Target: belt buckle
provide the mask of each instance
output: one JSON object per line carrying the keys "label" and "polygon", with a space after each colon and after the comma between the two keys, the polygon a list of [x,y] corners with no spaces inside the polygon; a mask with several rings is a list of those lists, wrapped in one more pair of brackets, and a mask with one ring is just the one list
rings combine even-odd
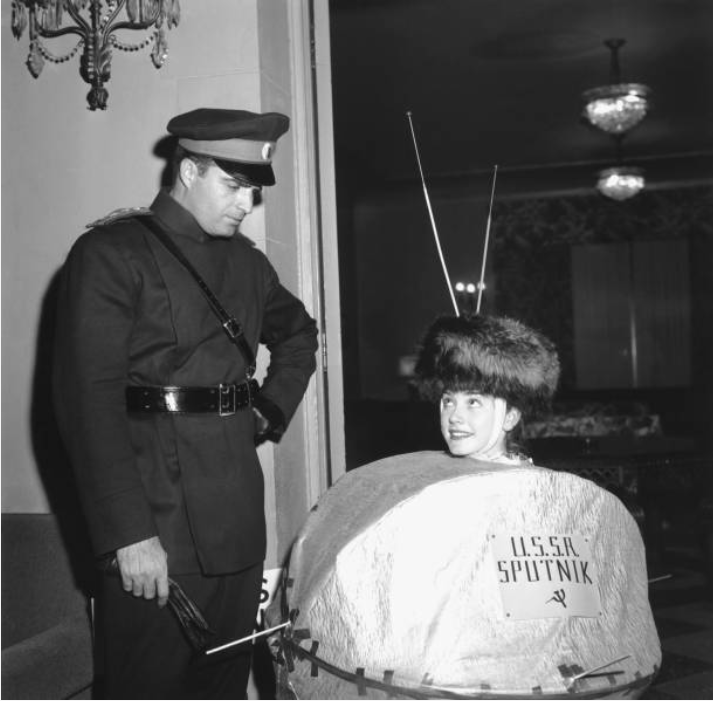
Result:
{"label": "belt buckle", "polygon": [[[221,417],[234,415],[236,412],[236,389],[235,385],[229,384],[228,385],[221,383],[219,386],[219,395],[218,412]],[[224,408],[224,398],[229,398],[228,404],[227,408]]]}

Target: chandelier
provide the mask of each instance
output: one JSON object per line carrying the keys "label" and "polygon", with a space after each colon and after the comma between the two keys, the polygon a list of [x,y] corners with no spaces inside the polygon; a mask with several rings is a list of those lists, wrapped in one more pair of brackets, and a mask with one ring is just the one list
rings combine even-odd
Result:
{"label": "chandelier", "polygon": [[[18,40],[29,26],[29,51],[26,63],[31,74],[37,79],[47,61],[58,64],[68,61],[81,51],[80,74],[83,80],[92,86],[87,96],[90,110],[107,109],[108,90],[103,86],[110,78],[113,49],[130,52],[138,51],[152,44],[151,59],[156,68],[161,68],[167,57],[166,30],[178,26],[180,18],[179,0],[12,0],[12,32]],[[75,34],[79,39],[72,49],[62,55],[52,54],[43,40]],[[143,39],[135,43],[123,42],[116,33],[125,30],[138,30],[150,33]]]}
{"label": "chandelier", "polygon": [[639,83],[621,83],[618,52],[625,43],[625,39],[609,39],[604,42],[611,52],[610,76],[610,84],[590,89],[582,93],[585,104],[583,115],[586,120],[597,128],[609,134],[620,135],[628,131],[642,121],[649,111],[650,105],[648,98],[650,90],[647,86]]}
{"label": "chandelier", "polygon": [[598,191],[605,196],[618,201],[626,200],[638,194],[645,186],[645,180],[642,169],[628,166],[616,166],[599,171],[596,187]]}

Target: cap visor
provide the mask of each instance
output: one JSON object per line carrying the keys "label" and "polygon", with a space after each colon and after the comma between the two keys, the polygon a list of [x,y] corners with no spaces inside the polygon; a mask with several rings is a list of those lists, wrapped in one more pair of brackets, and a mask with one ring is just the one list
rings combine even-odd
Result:
{"label": "cap visor", "polygon": [[221,159],[214,158],[216,165],[227,174],[239,180],[244,180],[256,186],[270,186],[275,184],[275,177],[271,165],[267,164],[252,164]]}

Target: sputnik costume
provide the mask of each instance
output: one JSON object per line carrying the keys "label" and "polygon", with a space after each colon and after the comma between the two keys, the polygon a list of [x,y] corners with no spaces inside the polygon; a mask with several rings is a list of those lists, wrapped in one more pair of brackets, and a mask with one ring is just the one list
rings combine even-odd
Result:
{"label": "sputnik costume", "polygon": [[[635,698],[641,695],[658,671],[662,654],[649,603],[645,553],[638,526],[623,504],[611,493],[580,477],[527,464],[503,465],[429,451],[389,457],[349,472],[320,499],[296,540],[280,590],[268,614],[268,625],[291,624],[272,639],[278,679],[278,698],[583,698]],[[527,416],[548,403],[556,387],[559,368],[555,349],[546,338],[516,321],[495,317],[439,318],[424,338],[417,367],[417,384],[434,400],[444,391],[473,390],[503,398]]]}

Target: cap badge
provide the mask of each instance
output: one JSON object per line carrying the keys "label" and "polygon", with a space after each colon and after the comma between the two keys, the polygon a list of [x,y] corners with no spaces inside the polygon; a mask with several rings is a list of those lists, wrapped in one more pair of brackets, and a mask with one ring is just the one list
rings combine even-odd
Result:
{"label": "cap badge", "polygon": [[264,143],[261,154],[263,159],[264,160],[269,161],[272,154],[272,144],[270,143]]}

